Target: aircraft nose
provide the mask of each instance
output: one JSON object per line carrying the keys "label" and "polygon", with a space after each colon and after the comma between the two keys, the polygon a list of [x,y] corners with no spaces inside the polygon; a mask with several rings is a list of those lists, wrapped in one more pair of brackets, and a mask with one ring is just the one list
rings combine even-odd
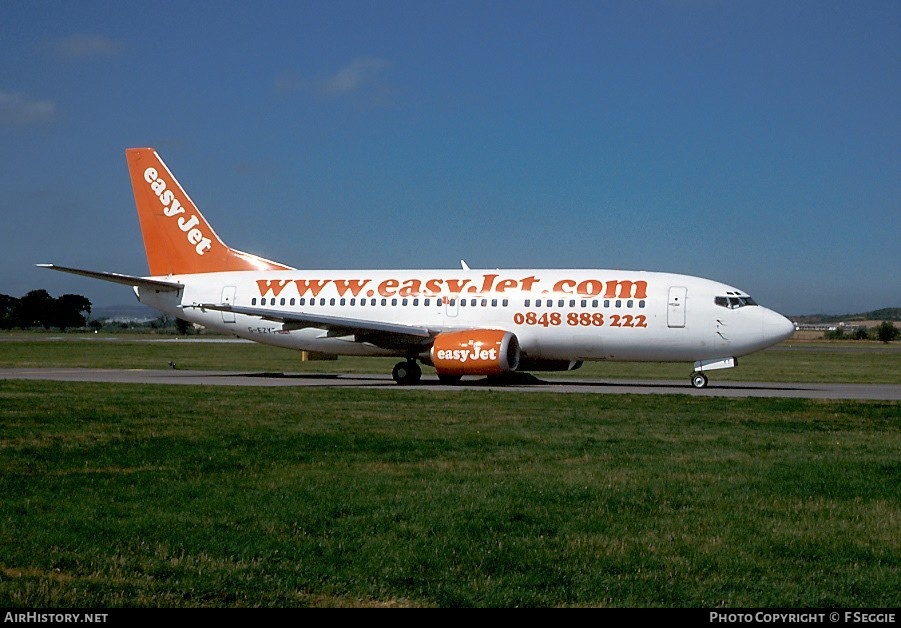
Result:
{"label": "aircraft nose", "polygon": [[771,344],[775,344],[791,337],[795,331],[795,325],[790,320],[774,311],[763,308],[763,335],[765,340]]}

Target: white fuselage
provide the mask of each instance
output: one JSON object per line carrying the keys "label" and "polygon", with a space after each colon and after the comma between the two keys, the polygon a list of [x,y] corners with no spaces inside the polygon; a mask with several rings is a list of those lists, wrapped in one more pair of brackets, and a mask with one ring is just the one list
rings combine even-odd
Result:
{"label": "white fuselage", "polygon": [[382,348],[312,327],[286,330],[284,324],[254,316],[190,307],[195,304],[213,303],[419,326],[440,332],[468,329],[502,329],[516,334],[524,357],[545,360],[699,361],[742,356],[772,345],[790,336],[795,329],[791,322],[774,311],[753,304],[747,294],[731,286],[692,276],[644,271],[507,269],[499,270],[305,271],[246,271],[177,275],[157,278],[185,284],[182,292],[157,292],[144,287],[137,290],[140,301],[169,314],[222,332],[281,347],[345,355],[401,355],[404,351]]}

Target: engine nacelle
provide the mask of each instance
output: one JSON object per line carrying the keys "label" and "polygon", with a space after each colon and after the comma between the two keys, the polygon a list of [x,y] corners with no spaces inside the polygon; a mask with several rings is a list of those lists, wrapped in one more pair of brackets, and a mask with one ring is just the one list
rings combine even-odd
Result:
{"label": "engine nacelle", "polygon": [[515,371],[518,367],[520,354],[519,342],[512,332],[500,330],[482,329],[448,332],[437,335],[429,355],[430,361],[440,375],[484,375],[488,376],[499,375]]}

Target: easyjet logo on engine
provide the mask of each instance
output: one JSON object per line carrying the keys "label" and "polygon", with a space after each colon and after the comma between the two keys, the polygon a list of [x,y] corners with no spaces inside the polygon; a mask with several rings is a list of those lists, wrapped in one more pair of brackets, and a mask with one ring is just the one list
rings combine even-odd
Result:
{"label": "easyjet logo on engine", "polygon": [[468,361],[496,361],[498,358],[498,352],[497,348],[484,349],[482,341],[468,340],[468,347],[460,349],[445,349],[436,351],[436,357],[441,360],[450,360],[465,363]]}
{"label": "easyjet logo on engine", "polygon": [[179,229],[184,232],[188,243],[194,246],[196,254],[201,256],[212,247],[212,241],[197,227],[201,224],[198,216],[193,214],[188,217],[185,209],[172,190],[168,188],[166,181],[160,177],[158,171],[152,167],[148,167],[144,172],[144,180],[150,184],[150,188],[159,199],[164,208],[163,211],[166,217],[178,217],[176,222]]}
{"label": "easyjet logo on engine", "polygon": [[519,347],[515,335],[508,331],[487,329],[481,329],[441,333],[435,337],[430,355],[433,366],[439,374],[455,375],[498,375],[516,370],[519,360]]}

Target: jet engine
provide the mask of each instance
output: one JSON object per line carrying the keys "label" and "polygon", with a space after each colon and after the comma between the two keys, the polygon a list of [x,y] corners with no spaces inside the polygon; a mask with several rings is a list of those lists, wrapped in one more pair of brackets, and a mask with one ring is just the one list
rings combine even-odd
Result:
{"label": "jet engine", "polygon": [[482,329],[442,333],[436,336],[429,354],[429,360],[440,376],[484,375],[494,376],[512,372],[518,368],[520,355],[519,341],[512,332],[502,330]]}

